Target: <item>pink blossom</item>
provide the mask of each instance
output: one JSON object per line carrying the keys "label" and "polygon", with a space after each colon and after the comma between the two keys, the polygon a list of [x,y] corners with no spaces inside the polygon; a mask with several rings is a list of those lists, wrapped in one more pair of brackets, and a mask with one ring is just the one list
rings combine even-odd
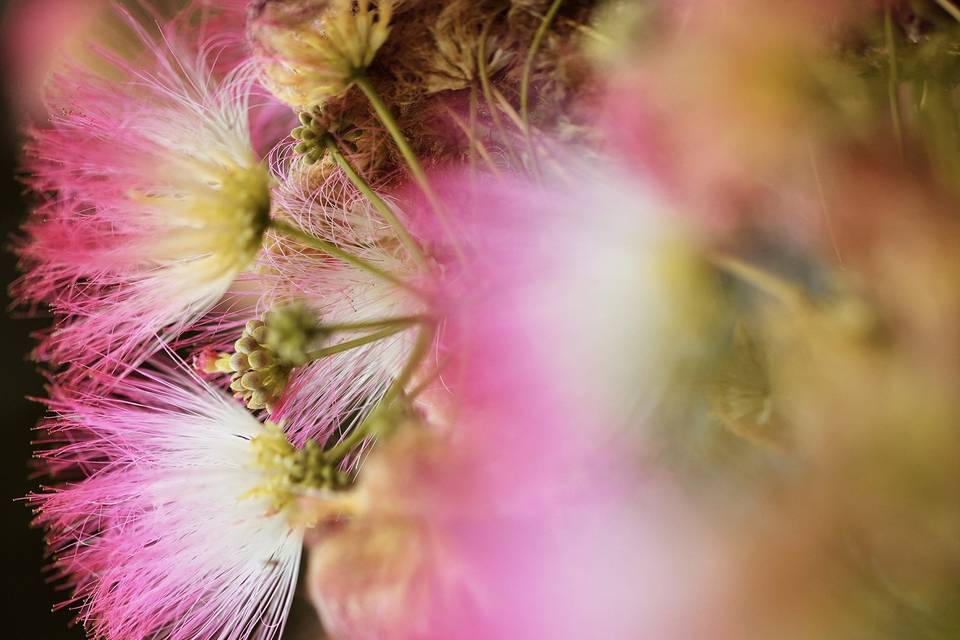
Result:
{"label": "pink blossom", "polygon": [[[360,473],[360,489],[366,505],[351,522],[318,537],[311,551],[309,582],[315,604],[331,631],[345,638],[476,638],[723,637],[725,623],[713,600],[717,561],[679,495],[642,462],[643,406],[657,394],[656,342],[671,315],[670,297],[651,283],[658,255],[679,239],[652,192],[619,180],[612,167],[607,174],[570,162],[577,188],[512,181],[484,183],[472,191],[467,180],[446,179],[444,192],[457,194],[457,222],[472,260],[461,272],[450,264],[441,352],[432,364],[443,367],[439,385],[419,401],[426,423],[400,426],[395,440],[383,443]],[[677,614],[694,609],[698,617]]]}
{"label": "pink blossom", "polygon": [[50,469],[66,481],[32,498],[38,510],[37,522],[45,527],[58,576],[74,591],[71,602],[79,605],[79,618],[95,636],[115,640],[274,639],[280,637],[295,586],[303,534],[254,491],[263,480],[263,471],[255,466],[251,440],[263,432],[262,426],[240,406],[179,368],[162,365],[116,382],[113,397],[55,389],[48,403],[54,414],[43,427],[54,447],[42,454]]}
{"label": "pink blossom", "polygon": [[238,75],[221,82],[213,80],[204,60],[179,53],[176,44],[152,44],[143,68],[106,53],[122,79],[110,79],[78,69],[55,77],[56,94],[50,97],[51,126],[34,130],[24,155],[40,203],[25,227],[26,238],[19,249],[26,274],[14,288],[21,301],[49,303],[58,322],[38,349],[38,356],[56,365],[68,365],[75,380],[90,371],[115,371],[135,365],[156,350],[157,339],[174,337],[209,311],[258,252],[269,209],[269,176],[252,149],[247,121],[248,82]]}

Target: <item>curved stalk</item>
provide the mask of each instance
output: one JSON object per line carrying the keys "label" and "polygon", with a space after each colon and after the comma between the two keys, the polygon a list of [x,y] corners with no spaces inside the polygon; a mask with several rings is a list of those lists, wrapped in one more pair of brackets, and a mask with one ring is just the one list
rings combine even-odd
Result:
{"label": "curved stalk", "polygon": [[374,435],[380,419],[379,411],[383,407],[387,407],[399,396],[404,393],[404,389],[416,373],[428,351],[433,339],[433,330],[428,327],[423,327],[420,331],[415,344],[408,360],[401,372],[380,401],[378,405],[364,421],[345,438],[325,453],[326,459],[335,463],[341,461],[356,447],[369,437]]}
{"label": "curved stalk", "polygon": [[959,22],[960,22],[960,8],[950,0],[934,0],[937,4]]}
{"label": "curved stalk", "polygon": [[477,139],[471,129],[453,110],[448,107],[444,107],[445,111],[450,118],[471,142],[471,150],[475,149],[478,154],[492,174],[500,180],[503,176],[501,171],[496,165],[488,150],[481,140]]}
{"label": "curved stalk", "polygon": [[494,18],[489,18],[485,24],[483,29],[478,47],[478,70],[482,91],[488,106],[494,126],[501,138],[511,163],[516,167],[522,166],[516,155],[500,116],[500,109],[495,103],[486,62],[486,44],[492,24]]}
{"label": "curved stalk", "polygon": [[379,320],[374,320],[320,325],[323,330],[330,333],[334,333],[401,326],[408,326],[427,321],[427,316],[419,315],[413,315]]}
{"label": "curved stalk", "polygon": [[381,279],[423,297],[423,293],[397,276],[374,265],[367,261],[346,251],[334,244],[311,235],[288,223],[273,219],[270,223],[270,228],[276,232],[296,240],[305,245],[323,252]]}
{"label": "curved stalk", "polygon": [[423,193],[438,219],[454,250],[461,262],[466,262],[462,248],[450,224],[448,217],[444,208],[429,182],[426,173],[392,113],[368,78],[362,75],[355,78],[355,83],[365,95],[381,122],[386,128],[397,146],[418,186]]}
{"label": "curved stalk", "polygon": [[400,241],[410,255],[417,263],[419,267],[425,271],[429,270],[428,264],[420,248],[391,208],[358,173],[345,157],[332,137],[328,137],[326,143],[327,150],[357,189],[366,197],[371,204],[384,218],[397,234]]}
{"label": "curved stalk", "polygon": [[710,262],[718,268],[789,306],[797,305],[803,302],[804,296],[799,288],[787,281],[771,273],[733,256],[725,255],[715,255],[710,257]]}
{"label": "curved stalk", "polygon": [[408,323],[386,328],[378,332],[315,351],[308,354],[311,362],[368,345],[387,338],[402,332],[410,328],[414,323]]}
{"label": "curved stalk", "polygon": [[896,45],[893,28],[892,12],[889,3],[886,4],[884,18],[884,35],[888,51],[888,75],[887,90],[893,130],[899,153],[902,157],[904,152],[903,143],[902,121],[899,100],[899,74]]}
{"label": "curved stalk", "polygon": [[536,167],[537,162],[536,153],[530,135],[529,100],[530,80],[534,64],[545,37],[562,4],[563,0],[554,0],[541,22],[532,41],[523,67],[520,91],[520,98],[521,116],[524,132],[531,155],[531,159]]}

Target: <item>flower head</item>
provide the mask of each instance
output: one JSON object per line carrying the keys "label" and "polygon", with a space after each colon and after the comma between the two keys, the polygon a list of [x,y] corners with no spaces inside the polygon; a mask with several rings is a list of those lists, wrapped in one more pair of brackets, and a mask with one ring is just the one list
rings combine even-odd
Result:
{"label": "flower head", "polygon": [[217,357],[211,357],[207,354],[201,354],[200,368],[206,373],[221,373],[230,374],[231,380],[230,389],[252,410],[266,409],[272,412],[273,406],[284,391],[292,369],[297,365],[302,364],[285,358],[268,344],[266,338],[268,329],[262,320],[250,320],[246,324],[240,338],[233,344],[233,351],[222,353]]}
{"label": "flower head", "polygon": [[[652,477],[645,488],[625,493],[623,460],[571,435],[573,410],[551,398],[551,389],[542,384],[540,397],[527,395],[532,387],[514,384],[518,377],[498,360],[496,368],[502,387],[486,376],[487,363],[466,367],[469,382],[479,382],[484,396],[456,405],[457,423],[434,427],[408,415],[373,453],[361,471],[350,520],[312,536],[306,585],[327,629],[338,638],[363,639],[525,638],[644,637],[696,638],[713,628],[719,615],[688,588],[706,575],[702,543],[681,526],[681,501],[660,491]],[[694,621],[673,617],[680,603],[696,606],[701,615]],[[683,561],[671,552],[683,548]]]}
{"label": "flower head", "polygon": [[[563,165],[577,179],[578,190],[545,179],[542,186],[517,180],[486,184],[449,180],[442,188],[456,194],[463,238],[470,244],[466,276],[449,267],[438,298],[445,315],[438,347],[442,382],[416,399],[425,417],[408,414],[371,454],[359,475],[357,508],[349,522],[320,537],[311,550],[308,583],[315,604],[332,633],[347,638],[466,638],[701,637],[719,615],[687,587],[710,577],[702,540],[680,529],[686,506],[649,473],[642,488],[635,488],[635,458],[640,459],[634,429],[638,404],[653,401],[673,362],[661,343],[701,318],[684,318],[681,306],[695,282],[682,273],[675,282],[662,277],[676,248],[685,246],[685,234],[661,217],[660,202],[652,192],[620,179],[614,166],[601,173],[572,161]],[[693,600],[703,617],[695,622],[671,616],[679,603]],[[668,568],[660,563],[676,548],[683,548],[685,560]],[[471,192],[484,213],[471,217]]]}
{"label": "flower head", "polygon": [[27,273],[16,288],[21,300],[49,302],[60,321],[38,352],[50,362],[108,371],[136,364],[155,350],[156,335],[172,336],[193,323],[221,298],[237,275],[256,257],[268,220],[270,205],[269,174],[252,150],[247,124],[247,82],[237,77],[215,84],[202,61],[186,59],[169,46],[152,45],[150,70],[138,70],[119,59],[113,60],[123,80],[108,79],[80,71],[55,79],[59,92],[51,100],[51,126],[34,131],[25,153],[33,187],[44,198],[26,227],[27,240],[19,250]]}
{"label": "flower head", "polygon": [[296,583],[302,535],[288,497],[300,491],[321,491],[324,483],[309,481],[312,476],[278,476],[278,468],[293,468],[304,455],[289,444],[279,426],[263,426],[236,403],[179,370],[164,369],[120,380],[112,397],[60,392],[49,402],[56,414],[46,426],[51,439],[62,444],[45,455],[52,469],[84,477],[32,498],[39,510],[38,523],[46,527],[59,574],[73,588],[74,600],[80,603],[79,616],[94,636],[115,640],[167,639],[172,640],[268,640],[280,637]]}
{"label": "flower head", "polygon": [[364,72],[388,37],[395,1],[388,0],[258,0],[251,9],[250,38],[261,62],[263,81],[280,99],[295,107],[311,107],[346,91],[360,73]]}

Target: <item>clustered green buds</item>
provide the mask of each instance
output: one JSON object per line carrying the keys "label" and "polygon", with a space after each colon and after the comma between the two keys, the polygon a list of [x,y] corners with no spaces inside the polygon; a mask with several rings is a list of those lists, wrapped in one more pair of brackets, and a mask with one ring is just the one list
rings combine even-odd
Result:
{"label": "clustered green buds", "polygon": [[237,397],[242,399],[251,410],[272,410],[286,386],[294,364],[278,356],[274,350],[267,346],[267,327],[262,320],[250,320],[246,325],[242,334],[235,344],[233,353],[223,353],[213,364],[213,372],[227,373],[233,376],[230,387]]}
{"label": "clustered green buds", "polygon": [[322,326],[315,312],[302,302],[297,302],[282,306],[264,315],[263,330],[258,335],[263,338],[265,346],[283,361],[293,366],[302,366],[312,360],[311,351],[329,336],[329,331]]}
{"label": "clustered green buds", "polygon": [[290,442],[280,427],[269,422],[264,425],[264,431],[252,440],[254,451],[254,465],[264,472],[264,481],[249,493],[246,497],[267,497],[276,511],[282,511],[307,490],[323,490],[338,491],[351,487],[351,477],[338,468],[338,462],[328,458],[319,443],[310,439],[303,448],[298,449]]}
{"label": "clustered green buds", "polygon": [[346,150],[355,150],[358,142],[362,136],[361,130],[350,123],[348,119],[344,117],[343,110],[328,104],[300,112],[299,117],[300,125],[291,132],[291,136],[298,141],[294,148],[295,153],[303,156],[305,162],[312,165],[320,161],[326,153],[328,141],[335,135],[337,143]]}
{"label": "clustered green buds", "polygon": [[315,164],[325,155],[327,138],[329,134],[328,121],[324,118],[321,107],[316,107],[310,110],[301,112],[299,118],[301,125],[291,132],[291,136],[298,141],[294,149],[295,153],[302,155],[306,164]]}
{"label": "clustered green buds", "polygon": [[321,325],[315,312],[301,301],[283,306],[264,314],[263,318],[248,321],[241,336],[235,343],[233,353],[223,353],[203,367],[207,373],[222,373],[232,375],[230,387],[237,397],[242,399],[251,410],[272,410],[284,391],[292,371],[296,368],[307,364],[316,358],[315,351],[331,334],[330,330]]}

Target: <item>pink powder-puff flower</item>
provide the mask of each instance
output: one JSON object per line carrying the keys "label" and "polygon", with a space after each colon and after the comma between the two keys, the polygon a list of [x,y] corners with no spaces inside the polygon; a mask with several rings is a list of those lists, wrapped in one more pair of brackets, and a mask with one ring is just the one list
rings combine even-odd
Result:
{"label": "pink powder-puff flower", "polygon": [[55,447],[43,454],[51,470],[70,480],[31,498],[38,509],[37,522],[46,528],[58,575],[72,588],[80,619],[95,637],[113,640],[269,640],[281,637],[296,583],[303,531],[291,506],[298,487],[287,473],[299,455],[278,426],[262,425],[240,406],[179,367],[157,366],[117,382],[112,396],[55,390],[49,404],[55,414],[44,427]]}
{"label": "pink powder-puff flower", "polygon": [[219,83],[212,80],[203,59],[180,54],[175,44],[150,44],[148,59],[131,63],[105,53],[115,66],[113,78],[102,77],[79,69],[53,77],[49,126],[32,131],[24,159],[40,203],[26,226],[20,253],[26,273],[15,289],[21,301],[49,303],[58,321],[39,349],[38,356],[57,365],[71,365],[73,370],[116,371],[123,365],[136,365],[157,348],[156,336],[175,336],[214,305],[259,250],[270,209],[269,174],[252,149],[247,119],[249,82],[236,74]]}
{"label": "pink powder-puff flower", "polygon": [[389,36],[391,20],[397,0],[382,0],[372,3],[368,0],[259,0],[251,5],[249,27],[251,45],[261,68],[261,80],[279,99],[296,108],[310,108],[346,91],[373,61],[377,53]]}
{"label": "pink powder-puff flower", "polygon": [[[633,411],[642,416],[656,401],[676,363],[703,346],[697,340],[718,305],[714,276],[707,260],[707,236],[687,223],[656,187],[612,162],[577,160],[558,149],[563,175],[547,175],[543,185],[520,179],[473,180],[454,177],[439,181],[442,190],[457,201],[455,222],[472,259],[466,269],[447,264],[444,289],[437,303],[451,337],[451,349],[463,349],[454,339],[459,333],[470,347],[477,331],[500,327],[512,349],[529,353],[544,366],[536,373],[538,384],[550,385],[619,424]],[[443,255],[443,233],[427,228],[422,234],[434,239]],[[518,381],[526,383],[532,376],[519,376]]]}
{"label": "pink powder-puff flower", "polygon": [[[423,425],[409,425],[373,454],[361,473],[359,506],[351,519],[312,537],[307,583],[313,601],[328,631],[343,639],[549,638],[628,637],[675,638],[722,637],[721,616],[709,597],[718,563],[678,496],[657,486],[658,480],[649,476],[641,489],[628,489],[617,455],[576,455],[567,433],[547,433],[547,427],[563,427],[555,412],[532,424],[522,418],[493,423],[473,406],[458,420],[454,433],[440,434]],[[693,608],[699,616],[676,615]]]}
{"label": "pink powder-puff flower", "polygon": [[443,179],[441,192],[456,194],[458,220],[471,264],[461,272],[451,265],[439,305],[445,314],[439,351],[426,368],[440,370],[438,384],[416,400],[426,418],[400,424],[359,473],[360,506],[349,521],[313,537],[308,582],[316,607],[330,630],[342,638],[669,638],[726,637],[725,620],[714,591],[720,562],[680,493],[671,487],[667,475],[641,463],[650,453],[642,447],[650,411],[670,373],[672,337],[686,328],[683,301],[698,290],[687,268],[695,243],[674,223],[654,192],[622,177],[613,166],[588,168],[571,160],[563,165],[572,174],[562,183],[548,177],[545,188],[520,180],[493,182]]}

